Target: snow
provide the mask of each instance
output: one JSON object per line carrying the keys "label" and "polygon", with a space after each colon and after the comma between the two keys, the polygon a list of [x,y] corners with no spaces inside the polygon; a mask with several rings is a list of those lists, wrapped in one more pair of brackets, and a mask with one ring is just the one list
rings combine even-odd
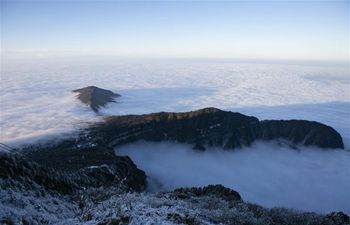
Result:
{"label": "snow", "polygon": [[[55,224],[68,225],[72,224],[81,225],[104,224],[129,224],[133,225],[144,224],[160,224],[164,225],[181,224],[269,224],[278,221],[284,224],[333,224],[324,216],[310,213],[304,214],[300,212],[293,210],[281,208],[265,209],[256,205],[239,201],[228,201],[216,196],[207,195],[201,196],[190,196],[184,199],[180,199],[173,193],[128,193],[118,194],[113,188],[91,188],[83,191],[77,194],[83,201],[78,204],[79,200],[76,202],[71,201],[69,196],[64,196],[56,195],[39,187],[36,189],[24,191],[24,189],[0,190],[0,222],[7,224]],[[4,181],[0,179],[0,184],[4,185]]]}
{"label": "snow", "polygon": [[[0,188],[0,221],[5,218],[9,218],[16,224],[21,224],[25,221],[30,224],[44,224],[50,222],[50,224],[70,224],[78,222],[77,216],[80,212],[78,205],[66,197],[58,195],[49,194],[45,189],[39,187],[35,190],[29,190],[25,187],[21,188],[14,188],[10,189],[4,188]],[[20,183],[16,181],[11,181],[21,187]],[[7,182],[2,179],[0,179],[0,183]]]}
{"label": "snow", "polygon": [[121,221],[128,221],[128,224],[136,225],[141,224],[160,224],[164,225],[177,224],[273,224],[276,220],[283,224],[329,224],[321,220],[322,216],[314,214],[303,214],[297,211],[282,208],[264,209],[258,206],[252,204],[239,201],[234,202],[230,201],[226,201],[216,196],[195,196],[184,199],[179,199],[170,193],[158,193],[154,194],[148,193],[128,193],[123,195],[115,195],[107,200],[100,202],[84,211],[82,218],[86,215],[90,215],[90,220],[82,224],[86,225],[91,224],[97,224],[98,222]]}

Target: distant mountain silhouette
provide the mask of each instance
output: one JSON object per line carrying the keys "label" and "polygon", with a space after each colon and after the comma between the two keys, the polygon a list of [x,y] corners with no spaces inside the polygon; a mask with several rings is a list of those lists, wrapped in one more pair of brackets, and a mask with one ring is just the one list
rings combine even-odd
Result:
{"label": "distant mountain silhouette", "polygon": [[101,107],[103,107],[110,102],[115,102],[115,98],[120,96],[120,95],[109,90],[104,89],[94,86],[89,86],[79,89],[73,90],[73,92],[79,93],[77,97],[80,101],[89,106],[96,112],[98,112]]}

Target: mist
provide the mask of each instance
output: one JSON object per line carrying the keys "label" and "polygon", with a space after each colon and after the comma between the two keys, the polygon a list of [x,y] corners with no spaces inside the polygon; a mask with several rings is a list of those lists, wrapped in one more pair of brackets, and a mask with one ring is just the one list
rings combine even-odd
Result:
{"label": "mist", "polygon": [[296,150],[274,142],[258,142],[249,147],[245,147],[235,151],[218,148],[209,148],[204,152],[194,151],[190,145],[169,142],[155,143],[142,141],[137,143],[122,146],[115,149],[117,155],[128,155],[138,167],[147,173],[149,185],[149,191],[167,191],[182,187],[202,186],[210,184],[222,184],[239,192],[244,200],[270,207],[280,206],[322,213],[334,211],[343,211],[350,214],[350,197],[349,193],[350,187],[350,152],[342,150],[324,150],[312,147],[300,147]]}

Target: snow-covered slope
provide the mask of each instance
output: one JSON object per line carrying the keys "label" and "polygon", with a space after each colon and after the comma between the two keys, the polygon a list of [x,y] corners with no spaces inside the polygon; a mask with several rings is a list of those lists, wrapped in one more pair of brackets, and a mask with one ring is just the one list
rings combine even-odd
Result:
{"label": "snow-covered slope", "polygon": [[85,189],[73,195],[60,195],[38,185],[30,187],[24,187],[20,181],[4,179],[0,179],[1,188],[0,193],[0,224],[56,224],[67,225],[74,224],[78,225],[113,224],[199,224],[230,224],[234,225],[247,224],[299,224],[342,225],[349,224],[349,218],[343,213],[334,213],[326,215],[321,215],[314,213],[305,213],[294,210],[282,208],[267,209],[257,205],[241,201],[239,196],[233,191],[218,185],[201,188],[181,189],[166,193],[121,193],[112,188],[91,188]]}

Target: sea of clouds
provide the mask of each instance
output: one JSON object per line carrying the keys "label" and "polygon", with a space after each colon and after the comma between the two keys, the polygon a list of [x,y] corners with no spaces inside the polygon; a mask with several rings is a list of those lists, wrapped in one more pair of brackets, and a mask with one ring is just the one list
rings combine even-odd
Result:
{"label": "sea of clouds", "polygon": [[[137,114],[164,111],[185,111],[208,107],[217,107],[221,109],[237,111],[256,116],[260,119],[271,118],[289,118],[319,120],[330,125],[341,125],[334,127],[342,129],[342,124],[350,125],[349,119],[350,85],[349,69],[346,65],[336,64],[315,65],[276,63],[263,63],[221,60],[122,59],[113,57],[60,55],[54,56],[4,53],[1,60],[0,119],[1,134],[0,141],[14,144],[53,135],[68,133],[85,126],[90,122],[102,119],[103,115]],[[122,95],[117,104],[110,104],[97,115],[77,100],[71,90],[89,85],[109,89]]]}
{"label": "sea of clouds", "polygon": [[[71,135],[80,129],[109,115],[139,114],[162,111],[187,111],[207,107],[215,107],[225,110],[236,111],[262,119],[304,119],[318,121],[334,127],[342,136],[347,150],[350,148],[350,78],[348,65],[336,64],[309,64],[278,62],[265,62],[261,63],[229,60],[125,59],[98,56],[64,56],[48,57],[39,55],[22,57],[3,54],[1,61],[0,118],[0,141],[14,146],[41,141],[63,138]],[[211,149],[203,153],[193,152],[190,146],[171,143],[136,143],[117,149],[118,154],[128,154],[141,169],[145,170],[149,177],[151,190],[168,190],[182,186],[193,186],[220,183],[239,191],[244,199],[267,206],[284,206],[307,210],[322,212],[340,210],[350,213],[350,197],[347,192],[350,188],[350,151],[325,151],[313,148],[301,148],[297,151],[271,143],[256,143],[252,146],[235,152],[228,152],[221,149]],[[71,91],[89,85],[93,85],[111,90],[122,95],[115,103],[110,104],[98,114],[78,101]]]}
{"label": "sea of clouds", "polygon": [[148,176],[149,191],[167,191],[182,187],[202,186],[210,184],[222,184],[239,192],[244,200],[259,204],[268,207],[280,206],[321,213],[328,213],[334,211],[343,211],[350,215],[350,197],[349,193],[350,187],[350,151],[332,150],[327,151],[310,147],[304,147],[297,150],[291,149],[287,146],[282,146],[272,142],[258,142],[249,147],[245,147],[235,151],[218,148],[210,148],[203,152],[193,150],[191,145],[165,142],[161,143],[143,142],[144,141],[115,148],[117,155],[128,155],[140,169],[144,170]]}

